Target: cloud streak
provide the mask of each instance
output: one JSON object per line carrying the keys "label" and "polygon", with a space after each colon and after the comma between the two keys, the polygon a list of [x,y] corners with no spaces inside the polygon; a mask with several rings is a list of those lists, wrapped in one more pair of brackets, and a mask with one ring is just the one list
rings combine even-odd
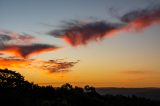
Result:
{"label": "cloud streak", "polygon": [[143,75],[149,73],[151,71],[145,70],[125,70],[127,71],[122,71],[121,73],[126,74],[130,75],[128,74],[133,75]]}

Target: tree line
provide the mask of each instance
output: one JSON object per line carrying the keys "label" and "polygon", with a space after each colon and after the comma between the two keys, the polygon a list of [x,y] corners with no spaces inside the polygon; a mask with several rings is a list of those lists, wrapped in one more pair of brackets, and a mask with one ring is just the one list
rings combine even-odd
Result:
{"label": "tree line", "polygon": [[120,95],[112,96],[114,95],[101,95],[97,93],[95,88],[91,86],[87,85],[83,88],[76,86],[72,86],[71,84],[67,83],[61,86],[62,87],[44,86],[40,86],[37,84],[32,83],[24,79],[24,78],[21,74],[11,70],[5,69],[0,69],[0,106],[160,106],[160,102],[158,101],[154,101],[149,99],[132,96],[128,97]]}

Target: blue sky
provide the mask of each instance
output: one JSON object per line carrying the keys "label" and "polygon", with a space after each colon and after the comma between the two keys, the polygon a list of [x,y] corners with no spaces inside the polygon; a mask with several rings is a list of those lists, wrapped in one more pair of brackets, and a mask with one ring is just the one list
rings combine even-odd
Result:
{"label": "blue sky", "polygon": [[[150,0],[147,1],[149,2],[145,2],[148,0],[133,0],[135,1],[129,0],[121,0],[121,2],[118,1],[120,0],[100,0],[102,1],[94,0],[68,0],[67,2],[63,0],[13,0],[15,1],[7,0],[1,0],[0,3],[0,9],[1,17],[0,21],[1,25],[0,27],[3,29],[14,30],[14,31],[30,33],[36,31],[46,31],[48,27],[44,25],[44,26],[40,24],[47,24],[52,25],[56,27],[63,21],[74,19],[84,19],[92,17],[104,20],[112,20],[109,12],[109,8],[112,8],[116,10],[119,14],[123,13],[123,11],[128,11],[132,9],[141,8],[150,4]],[[153,4],[155,4],[154,1]]]}

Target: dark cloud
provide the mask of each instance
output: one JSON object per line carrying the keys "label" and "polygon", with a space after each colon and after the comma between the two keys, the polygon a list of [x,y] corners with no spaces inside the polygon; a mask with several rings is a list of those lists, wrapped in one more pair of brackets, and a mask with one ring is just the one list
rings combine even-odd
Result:
{"label": "dark cloud", "polygon": [[52,36],[64,39],[65,41],[73,46],[81,45],[85,45],[86,44],[90,41],[95,41],[100,40],[112,33],[120,29],[123,25],[121,24],[108,23],[104,21],[88,22],[84,22],[76,21],[77,20],[70,22],[65,22],[65,24],[61,29],[57,30],[50,31],[48,34]]}
{"label": "dark cloud", "polygon": [[62,61],[55,60],[51,60],[43,63],[45,64],[42,66],[42,69],[47,70],[51,73],[58,72],[66,72],[70,71],[70,68],[74,66],[74,65],[78,63],[78,61],[74,62],[68,62],[64,61],[66,62]]}
{"label": "dark cloud", "polygon": [[145,18],[151,20],[155,20],[160,18],[160,7],[154,7],[150,8],[140,9],[132,11],[131,11],[125,14],[121,17],[121,21],[128,23],[138,19],[140,18],[145,19]]}
{"label": "dark cloud", "polygon": [[55,50],[59,48],[59,47],[53,45],[41,44],[33,44],[31,45],[5,45],[4,47],[0,48],[0,52],[5,53],[9,53],[13,54],[17,57],[20,57],[27,58],[32,55],[38,54],[49,51]]}

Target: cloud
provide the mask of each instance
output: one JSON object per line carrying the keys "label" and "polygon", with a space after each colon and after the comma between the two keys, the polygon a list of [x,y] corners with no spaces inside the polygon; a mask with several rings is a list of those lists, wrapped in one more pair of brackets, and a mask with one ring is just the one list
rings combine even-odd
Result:
{"label": "cloud", "polygon": [[151,72],[147,70],[127,70],[126,71],[122,71],[120,72],[124,74],[137,75],[143,75]]}
{"label": "cloud", "polygon": [[53,45],[41,44],[33,44],[31,45],[6,45],[0,48],[0,53],[7,53],[12,54],[17,57],[25,58],[29,58],[30,56],[38,54],[45,52],[55,50],[60,48],[58,47]]}
{"label": "cloud", "polygon": [[0,31],[0,42],[12,44],[19,44],[23,45],[27,44],[31,44],[31,43],[36,41],[37,39],[37,38],[28,34],[22,33],[22,34],[14,32],[8,31],[2,31],[4,30]]}
{"label": "cloud", "polygon": [[160,24],[160,6],[156,6],[156,7],[141,9],[133,11],[131,11],[123,15],[120,19],[121,21],[126,23],[127,25],[128,23],[128,28],[132,29],[141,30],[153,24]]}
{"label": "cloud", "polygon": [[9,35],[1,34],[0,35],[0,41],[8,41],[12,39]]}
{"label": "cloud", "polygon": [[50,73],[65,72],[66,72],[70,71],[70,67],[71,68],[77,63],[79,62],[70,62],[63,60],[64,61],[57,60],[41,61],[31,59],[27,59],[11,58],[4,58],[0,57],[0,68],[5,69],[3,68],[13,69],[26,70],[30,70],[34,69],[38,70],[47,71]]}
{"label": "cloud", "polygon": [[142,9],[134,10],[136,11],[131,11],[126,13],[120,17],[116,17],[120,20],[116,23],[104,21],[99,21],[95,20],[83,22],[82,21],[74,20],[66,22],[63,23],[62,27],[58,28],[60,29],[51,30],[48,34],[55,37],[63,39],[64,41],[68,43],[72,46],[86,45],[87,44],[91,41],[96,41],[101,40],[107,37],[108,36],[112,36],[115,32],[135,30],[141,30],[151,25],[156,24],[160,24],[160,7],[158,6],[155,7]]}
{"label": "cloud", "polygon": [[43,44],[39,43],[35,43],[37,39],[37,38],[28,34],[23,33],[23,34],[18,33],[9,31],[0,31],[0,53],[3,54],[12,55],[19,58],[29,58],[30,56],[46,52],[56,50],[60,48],[60,47],[53,45]]}
{"label": "cloud", "polygon": [[5,54],[1,53],[0,52],[0,56]]}
{"label": "cloud", "polygon": [[82,22],[74,20],[75,21],[65,23],[65,24],[62,28],[62,29],[50,31],[48,34],[52,36],[64,39],[66,42],[73,46],[84,45],[88,43],[90,41],[95,41],[103,39],[105,37],[110,35],[115,32],[119,30],[123,25],[121,24],[108,23],[104,21],[88,22]]}
{"label": "cloud", "polygon": [[12,38],[9,36],[4,34],[0,34],[0,48],[4,47],[5,44],[3,43],[6,41],[10,41]]}
{"label": "cloud", "polygon": [[44,66],[43,64],[42,69],[47,70],[49,70],[50,73],[59,72],[68,72],[70,69],[72,67],[80,61],[72,62],[65,62],[57,60],[50,60],[46,62],[43,62]]}

